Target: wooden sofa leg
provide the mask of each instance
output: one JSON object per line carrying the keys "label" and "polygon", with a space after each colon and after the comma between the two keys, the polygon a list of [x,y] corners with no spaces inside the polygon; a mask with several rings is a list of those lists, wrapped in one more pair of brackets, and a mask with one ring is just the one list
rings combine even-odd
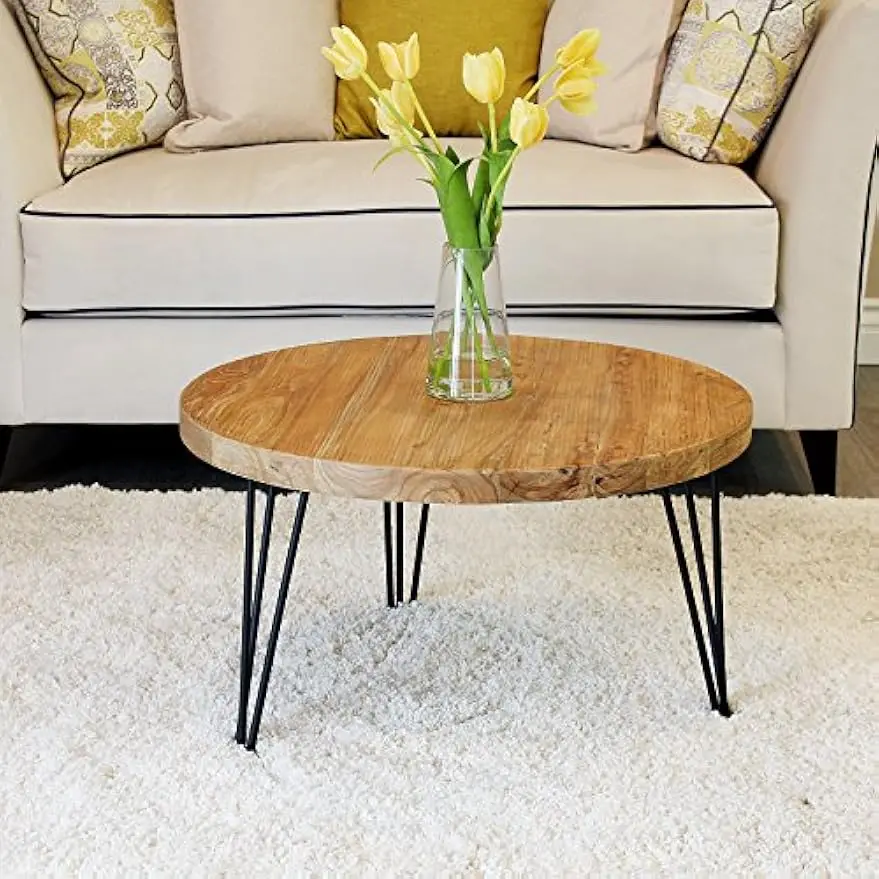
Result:
{"label": "wooden sofa leg", "polygon": [[2,485],[2,479],[4,467],[12,436],[12,427],[4,425],[0,425],[0,485]]}
{"label": "wooden sofa leg", "polygon": [[808,467],[816,494],[835,496],[837,483],[838,443],[839,431],[801,431],[800,436]]}

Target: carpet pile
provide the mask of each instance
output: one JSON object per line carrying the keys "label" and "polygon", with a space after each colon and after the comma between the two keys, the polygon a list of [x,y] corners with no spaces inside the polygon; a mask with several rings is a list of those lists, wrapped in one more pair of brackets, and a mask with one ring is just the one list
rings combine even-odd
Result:
{"label": "carpet pile", "polygon": [[[256,756],[234,745],[243,497],[228,493],[128,493],[75,487],[51,493],[0,496],[0,730],[0,871],[5,876],[64,875],[272,876],[279,875],[796,875],[867,875],[875,871],[877,590],[879,583],[879,502],[772,497],[725,502],[728,652],[732,719],[710,714],[660,501],[652,497],[529,507],[435,509],[428,541],[421,602],[393,612],[384,608],[381,509],[379,504],[313,498]],[[270,585],[274,586],[294,501],[283,500]]]}

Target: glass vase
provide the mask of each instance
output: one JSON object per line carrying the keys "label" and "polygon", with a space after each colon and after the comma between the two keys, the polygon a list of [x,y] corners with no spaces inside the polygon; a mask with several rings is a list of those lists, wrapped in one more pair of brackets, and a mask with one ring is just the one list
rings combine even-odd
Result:
{"label": "glass vase", "polygon": [[512,395],[513,381],[506,310],[502,287],[499,252],[497,246],[490,249],[468,249],[454,248],[446,244],[443,249],[442,263],[432,329],[426,393],[439,400],[461,402],[483,402],[500,400]]}

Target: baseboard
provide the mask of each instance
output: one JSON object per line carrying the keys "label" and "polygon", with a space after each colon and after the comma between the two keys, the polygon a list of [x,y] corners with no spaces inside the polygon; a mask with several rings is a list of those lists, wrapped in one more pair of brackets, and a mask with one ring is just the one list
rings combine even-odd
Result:
{"label": "baseboard", "polygon": [[864,365],[879,365],[879,298],[867,298],[865,302],[860,335],[859,352],[859,364]]}

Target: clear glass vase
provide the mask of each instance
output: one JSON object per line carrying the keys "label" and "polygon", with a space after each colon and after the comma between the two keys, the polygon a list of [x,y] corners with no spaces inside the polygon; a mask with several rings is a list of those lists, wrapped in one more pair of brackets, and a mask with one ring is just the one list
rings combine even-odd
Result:
{"label": "clear glass vase", "polygon": [[442,264],[432,330],[427,382],[427,394],[440,400],[462,402],[480,402],[500,400],[512,395],[513,381],[506,310],[502,287],[498,246],[490,249],[466,249],[454,248],[446,244],[443,249]]}

